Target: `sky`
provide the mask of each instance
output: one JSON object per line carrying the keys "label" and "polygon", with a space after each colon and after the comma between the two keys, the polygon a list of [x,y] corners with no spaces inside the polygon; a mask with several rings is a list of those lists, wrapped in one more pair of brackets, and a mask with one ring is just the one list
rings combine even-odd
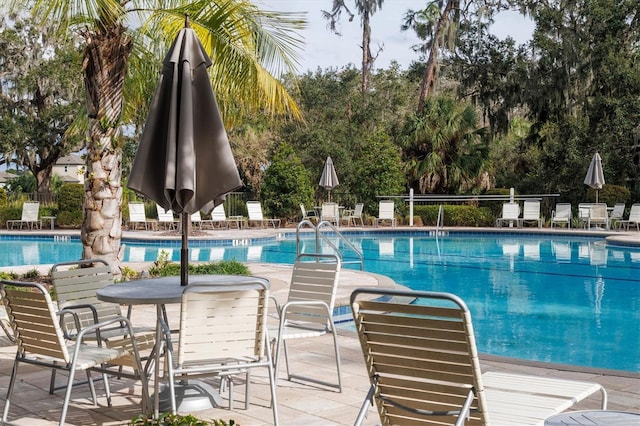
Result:
{"label": "sky", "polygon": [[[357,15],[352,22],[348,22],[348,16],[343,12],[341,19],[342,24],[341,28],[342,36],[335,35],[327,28],[327,22],[321,15],[321,10],[330,10],[333,0],[254,0],[257,6],[264,9],[291,12],[306,12],[307,28],[300,32],[305,41],[304,51],[299,52],[299,73],[332,67],[338,69],[351,63],[360,68],[361,58],[361,36],[360,19]],[[394,59],[405,69],[414,60],[418,60],[418,55],[411,50],[411,46],[419,43],[412,31],[400,31],[402,18],[408,9],[416,10],[425,5],[426,0],[386,0],[381,9],[371,18],[372,38],[370,48],[373,55],[382,47],[375,62],[375,68],[387,68]],[[515,12],[501,12],[491,29],[492,33],[502,39],[511,36],[518,43],[524,43],[530,39],[534,27],[533,23]],[[356,14],[353,0],[347,0],[345,4]]]}

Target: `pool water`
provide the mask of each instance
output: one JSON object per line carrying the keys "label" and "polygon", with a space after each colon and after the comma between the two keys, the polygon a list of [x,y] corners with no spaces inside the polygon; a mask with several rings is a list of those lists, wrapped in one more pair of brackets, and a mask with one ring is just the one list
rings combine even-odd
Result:
{"label": "pool water", "polygon": [[[350,241],[364,253],[364,270],[389,276],[396,282],[417,290],[445,291],[459,295],[471,309],[479,352],[531,360],[639,372],[640,368],[640,250],[636,248],[606,246],[603,241],[595,238],[547,235],[481,234],[456,234],[436,239],[423,232],[391,234],[361,233],[349,235]],[[197,261],[236,260],[246,262],[293,263],[296,251],[294,239],[273,240],[256,243],[246,240],[227,241],[227,243],[190,241],[190,260]],[[51,263],[79,258],[82,252],[79,240],[55,241],[49,240],[0,240],[0,266]],[[156,242],[126,241],[125,261],[155,261],[162,251],[173,261],[179,261],[180,243],[176,241]],[[312,240],[302,240],[302,252],[313,252],[316,246]],[[355,257],[343,246],[346,261]],[[346,268],[358,268],[347,263]]]}

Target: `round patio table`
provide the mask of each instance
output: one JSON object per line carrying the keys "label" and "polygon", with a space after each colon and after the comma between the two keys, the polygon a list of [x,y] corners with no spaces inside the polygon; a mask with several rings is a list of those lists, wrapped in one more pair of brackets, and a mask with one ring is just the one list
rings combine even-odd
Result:
{"label": "round patio table", "polygon": [[[164,304],[180,303],[183,291],[187,287],[180,285],[180,276],[171,276],[169,277],[142,279],[119,283],[106,286],[96,292],[97,298],[102,301],[126,305],[133,305],[152,304],[156,305],[157,322],[156,327],[156,343],[152,352],[155,356],[154,385],[153,393],[154,405],[154,416],[158,417],[160,409],[160,399],[164,399],[160,394],[159,386],[160,368],[160,352],[158,345],[162,338],[161,319],[164,314]],[[178,411],[185,412],[197,411],[210,408],[220,404],[220,397],[212,387],[204,383],[197,383],[194,387],[192,383],[185,389],[184,396],[178,406]],[[250,276],[230,275],[193,275],[188,278],[189,285],[196,284],[204,284],[215,286],[233,287],[233,285],[254,283],[269,286],[269,281],[264,278]],[[195,394],[189,394],[192,390]]]}

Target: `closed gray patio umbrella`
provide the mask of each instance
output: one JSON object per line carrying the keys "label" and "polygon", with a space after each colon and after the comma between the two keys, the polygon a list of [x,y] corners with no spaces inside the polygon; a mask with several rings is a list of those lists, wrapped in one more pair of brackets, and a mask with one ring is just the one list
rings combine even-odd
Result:
{"label": "closed gray patio umbrella", "polygon": [[598,203],[598,191],[602,188],[605,183],[603,172],[602,163],[601,157],[597,151],[593,157],[590,164],[586,175],[584,180],[584,184],[588,185],[595,190],[596,199],[596,203]]}
{"label": "closed gray patio umbrella", "polygon": [[129,188],[164,207],[182,215],[181,284],[186,286],[188,279],[188,238],[190,215],[200,210],[209,211],[223,202],[227,193],[239,188],[242,184],[207,72],[212,63],[194,31],[189,25],[187,16],[184,27],[178,34],[164,60],[162,73],[154,96],[128,181]]}
{"label": "closed gray patio umbrella", "polygon": [[319,185],[324,188],[328,191],[328,201],[331,202],[331,190],[338,186],[339,184],[338,178],[331,158],[329,155],[326,160],[320,180]]}

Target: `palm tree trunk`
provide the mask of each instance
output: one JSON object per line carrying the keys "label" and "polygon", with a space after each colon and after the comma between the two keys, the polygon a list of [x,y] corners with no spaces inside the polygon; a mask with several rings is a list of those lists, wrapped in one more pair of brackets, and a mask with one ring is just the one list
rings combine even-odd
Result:
{"label": "palm tree trunk", "polygon": [[366,10],[362,16],[362,27],[363,31],[362,36],[362,84],[361,88],[363,96],[367,94],[369,83],[369,76],[371,67],[372,57],[371,59],[370,42],[371,34],[369,14]]}
{"label": "palm tree trunk", "polygon": [[[87,96],[87,105],[89,117],[89,133],[87,143],[87,173],[85,181],[85,199],[83,223],[81,229],[81,238],[83,245],[83,259],[101,258],[109,262],[116,275],[120,273],[120,262],[119,255],[122,232],[122,215],[121,211],[122,199],[121,168],[122,156],[120,126],[120,120],[123,108],[123,89],[128,59],[132,48],[131,40],[124,27],[116,24],[116,28],[109,28],[99,32],[88,31],[83,34],[86,44],[83,66]],[[98,24],[95,28],[101,28]]]}
{"label": "palm tree trunk", "polygon": [[424,110],[424,103],[426,98],[430,96],[432,90],[435,84],[436,69],[438,62],[438,54],[442,37],[442,33],[445,27],[445,23],[449,20],[449,16],[453,8],[455,0],[449,0],[446,5],[437,23],[433,36],[428,62],[424,71],[420,90],[419,101],[417,111],[420,115]]}

